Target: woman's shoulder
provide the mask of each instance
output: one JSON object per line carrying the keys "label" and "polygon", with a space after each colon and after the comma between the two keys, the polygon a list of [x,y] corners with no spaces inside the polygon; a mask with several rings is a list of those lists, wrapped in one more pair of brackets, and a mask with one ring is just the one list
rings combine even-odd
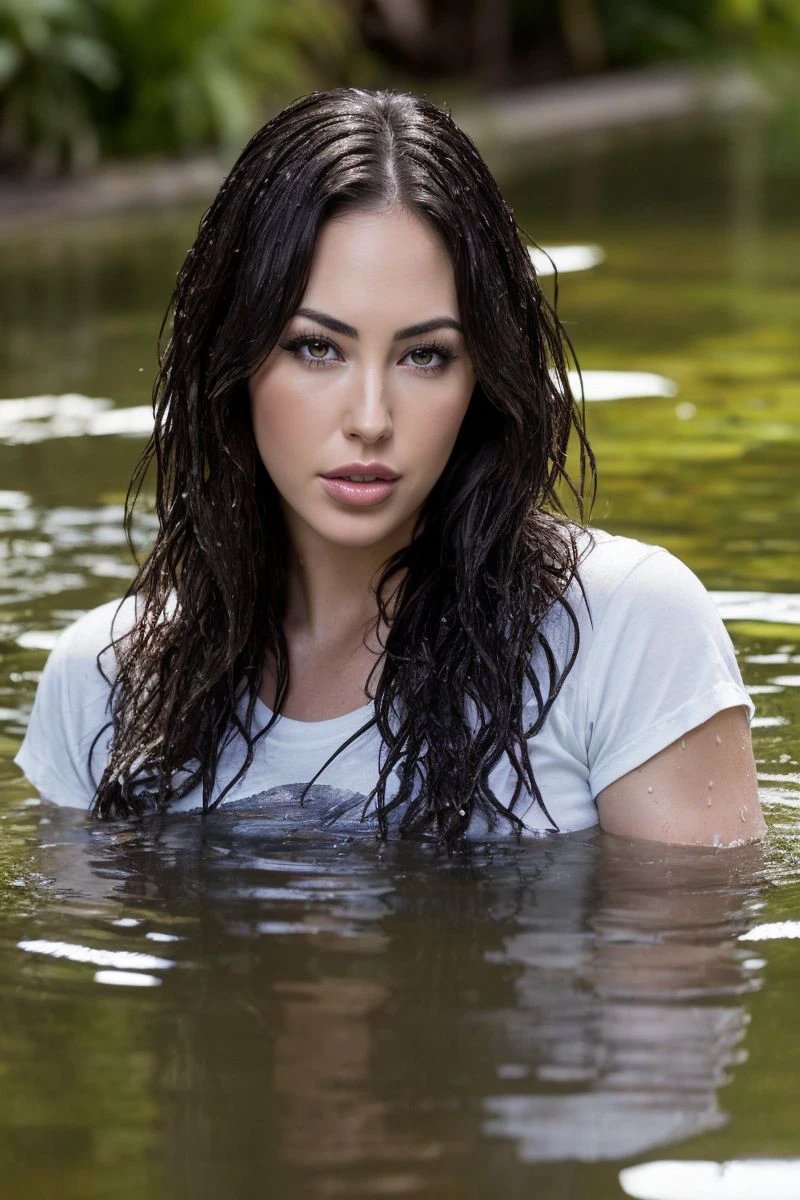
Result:
{"label": "woman's shoulder", "polygon": [[135,621],[137,608],[135,595],[120,599],[115,599],[91,609],[76,619],[59,634],[48,661],[51,666],[95,662],[100,655],[129,633]]}
{"label": "woman's shoulder", "polygon": [[115,645],[132,627],[136,614],[136,599],[132,596],[101,605],[83,614],[60,634],[47,660],[38,685],[26,734],[15,760],[42,796],[56,803],[86,808],[94,792],[94,778],[102,770],[107,741],[98,746],[97,741],[109,727],[109,701],[116,668]]}
{"label": "woman's shoulder", "polygon": [[729,664],[734,651],[715,602],[699,577],[683,560],[663,546],[630,537],[613,534],[596,527],[572,527],[578,550],[578,568],[563,598],[564,603],[554,606],[548,615],[545,632],[549,642],[567,658],[574,650],[579,638],[577,671],[572,683],[615,662],[630,662],[643,655],[652,664],[659,656],[665,660],[682,653],[685,665],[693,658],[720,655]]}
{"label": "woman's shoulder", "polygon": [[665,704],[671,687],[676,707],[693,690],[707,695],[721,693],[752,710],[752,703],[744,690],[732,641],[714,600],[699,577],[683,560],[662,546],[590,529],[581,532],[583,554],[578,573],[585,592],[572,601],[580,619],[580,674],[587,688],[594,691],[600,703],[607,703],[611,690],[638,696],[636,703],[645,709],[640,693],[642,683]]}
{"label": "woman's shoulder", "polygon": [[576,536],[579,553],[577,580],[573,581],[572,590],[594,630],[603,621],[615,615],[626,622],[638,613],[648,622],[662,619],[671,613],[677,617],[699,607],[707,610],[713,603],[704,585],[692,569],[676,555],[663,546],[627,536],[612,534],[595,526],[578,529]]}
{"label": "woman's shoulder", "polygon": [[742,680],[732,642],[714,600],[700,579],[682,559],[661,546],[590,529],[579,533],[582,556],[578,571],[587,598],[582,615],[574,691],[581,701],[572,711],[583,730],[592,796],[724,708],[742,706],[751,717],[755,708]]}

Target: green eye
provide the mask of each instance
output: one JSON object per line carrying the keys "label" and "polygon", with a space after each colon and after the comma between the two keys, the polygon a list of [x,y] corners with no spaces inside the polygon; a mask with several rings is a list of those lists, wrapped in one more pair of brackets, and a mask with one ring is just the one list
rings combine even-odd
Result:
{"label": "green eye", "polygon": [[407,358],[412,368],[427,375],[436,375],[445,369],[456,357],[452,350],[441,344],[435,343],[414,348],[407,353]]}

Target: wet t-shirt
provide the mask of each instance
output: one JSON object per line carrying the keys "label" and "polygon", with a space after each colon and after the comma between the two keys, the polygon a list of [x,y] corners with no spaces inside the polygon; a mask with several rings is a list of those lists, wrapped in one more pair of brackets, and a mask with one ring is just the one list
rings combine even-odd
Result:
{"label": "wet t-shirt", "polygon": [[[574,580],[566,595],[580,625],[578,656],[541,728],[527,743],[534,775],[548,812],[561,832],[582,829],[599,823],[595,798],[603,789],[721,710],[742,705],[752,718],[754,706],[744,686],[729,635],[708,592],[693,572],[664,548],[597,530],[579,532],[581,590]],[[134,599],[105,604],[85,614],[61,635],[47,662],[39,684],[27,733],[15,760],[43,797],[60,805],[88,808],[105,764],[110,736],[109,684],[97,668],[97,657],[112,639],[123,635],[134,619]],[[371,701],[355,711],[323,721],[304,722],[282,716],[256,744],[252,765],[221,801],[220,809],[238,807],[290,816],[308,782],[325,766],[303,803],[325,823],[358,821],[385,761],[386,748],[374,724],[365,729],[338,754],[334,753],[371,721],[375,707]],[[561,665],[574,649],[574,630],[562,606],[555,604],[540,627]],[[212,802],[225,790],[244,762],[246,747],[241,734],[231,731],[219,758]],[[489,787],[504,804],[513,796],[518,777],[505,754],[489,773]],[[531,832],[554,828],[541,806],[523,791],[514,808]],[[178,813],[203,808],[200,785],[169,807]],[[529,683],[525,682],[523,728],[533,726],[539,710]],[[547,665],[541,653],[531,663],[546,697],[549,691]],[[263,729],[273,714],[257,699],[251,734]],[[101,659],[106,675],[113,679],[114,651],[108,648]],[[399,780],[393,772],[386,787],[387,800],[395,794]],[[248,697],[242,696],[238,712],[244,720]],[[368,823],[375,809],[372,801],[365,816]]]}

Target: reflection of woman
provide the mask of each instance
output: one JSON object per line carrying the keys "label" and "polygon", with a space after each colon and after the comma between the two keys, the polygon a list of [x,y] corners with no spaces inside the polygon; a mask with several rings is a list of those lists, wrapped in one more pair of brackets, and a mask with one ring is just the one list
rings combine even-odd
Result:
{"label": "reflection of woman", "polygon": [[[158,841],[127,842],[103,855],[103,875],[135,884],[149,900],[139,916],[155,910],[187,939],[160,952],[204,968],[172,970],[166,998],[181,1035],[164,1042],[157,1022],[138,1049],[158,1063],[151,1100],[166,1159],[184,1179],[182,1195],[224,1194],[222,1173],[253,1179],[255,1170],[272,1172],[281,1195],[387,1195],[383,1177],[399,1172],[418,1179],[417,1195],[532,1195],[527,1169],[536,1163],[548,1196],[606,1195],[591,1185],[568,1188],[576,1162],[614,1161],[725,1126],[728,1099],[719,1093],[742,1055],[749,992],[760,983],[737,936],[749,925],[748,908],[763,888],[759,846],[741,846],[722,856],[672,847],[643,847],[620,839],[577,835],[492,853],[458,854],[432,884],[427,856],[391,845],[378,863],[363,841],[342,853],[332,836],[287,845],[223,813],[211,815],[202,842],[195,823],[172,821]],[[372,1171],[368,1185],[345,1174]],[[309,1178],[324,1175],[325,1185],[314,1189]]]}
{"label": "reflection of woman", "polygon": [[[687,567],[660,548],[582,528],[563,516],[557,488],[575,493],[580,513],[593,462],[569,388],[563,330],[541,291],[519,229],[479,154],[448,116],[426,101],[395,93],[343,89],[304,97],[274,118],[246,147],[208,212],[179,276],[172,308],[173,324],[156,387],[156,428],[136,476],[156,460],[159,536],[113,626],[116,648],[109,647],[115,604],[95,609],[66,632],[46,667],[19,763],[45,797],[108,817],[161,808],[202,809],[249,799],[294,803],[320,778],[336,813],[352,801],[385,836],[391,822],[451,841],[467,830],[604,827],[617,833],[678,842],[723,843],[760,836],[762,828],[748,726],[749,702],[728,637],[706,592]],[[566,442],[574,429],[581,449],[580,479],[566,474]]]}

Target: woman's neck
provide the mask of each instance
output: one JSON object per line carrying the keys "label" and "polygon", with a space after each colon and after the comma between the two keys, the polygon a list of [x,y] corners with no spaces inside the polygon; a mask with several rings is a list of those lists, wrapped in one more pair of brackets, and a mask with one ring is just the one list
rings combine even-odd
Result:
{"label": "woman's neck", "polygon": [[[378,614],[376,589],[384,563],[404,542],[388,547],[344,547],[317,540],[315,544],[298,547],[296,541],[290,557],[284,626],[287,632],[296,634],[321,645],[337,643],[355,637],[360,639],[368,628],[375,625]],[[386,601],[390,614],[405,570],[392,578]]]}

